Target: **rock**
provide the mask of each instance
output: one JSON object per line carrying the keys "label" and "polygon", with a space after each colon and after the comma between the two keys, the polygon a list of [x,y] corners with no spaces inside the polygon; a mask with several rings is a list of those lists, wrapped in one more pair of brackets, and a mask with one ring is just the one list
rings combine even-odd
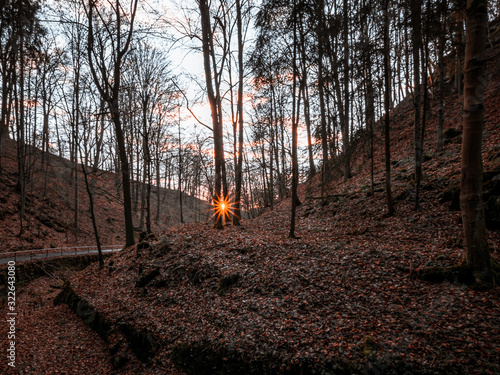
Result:
{"label": "rock", "polygon": [[115,369],[119,369],[123,367],[129,360],[127,353],[125,351],[121,351],[119,354],[115,355],[112,359],[112,364]]}
{"label": "rock", "polygon": [[149,242],[145,241],[144,241],[137,243],[137,249],[140,250],[146,249],[150,248],[150,246]]}
{"label": "rock", "polygon": [[492,230],[500,230],[500,196],[491,196],[487,201],[485,205],[485,217],[486,225],[487,229]]}
{"label": "rock", "polygon": [[233,285],[237,283],[240,277],[240,273],[236,273],[234,274],[230,274],[222,277],[219,281],[219,294],[223,293]]}
{"label": "rock", "polygon": [[443,132],[444,140],[444,141],[448,141],[461,135],[462,133],[462,131],[454,128],[448,128]]}
{"label": "rock", "polygon": [[145,286],[149,284],[152,280],[160,274],[160,269],[157,267],[141,276],[136,282],[136,287],[140,288]]}
{"label": "rock", "polygon": [[448,187],[448,188],[443,191],[441,195],[440,203],[442,204],[445,203],[450,202],[450,204],[449,209],[453,211],[459,211],[460,209],[460,190],[459,186],[455,183],[451,183]]}
{"label": "rock", "polygon": [[153,233],[141,232],[139,236],[139,242],[146,241],[148,242],[157,241],[157,238]]}

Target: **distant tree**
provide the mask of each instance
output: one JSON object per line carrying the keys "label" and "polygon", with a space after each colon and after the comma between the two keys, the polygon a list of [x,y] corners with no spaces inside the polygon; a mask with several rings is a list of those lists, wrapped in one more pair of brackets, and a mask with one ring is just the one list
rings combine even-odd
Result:
{"label": "distant tree", "polygon": [[486,65],[485,55],[487,19],[487,0],[468,0],[466,16],[466,48],[465,59],[463,135],[461,157],[461,188],[460,201],[465,239],[463,265],[470,268],[475,278],[478,283],[490,282],[492,277],[492,262],[488,245],[482,196],[483,178],[483,170],[481,148],[484,123],[484,93],[486,81],[485,69]]}
{"label": "distant tree", "polygon": [[130,61],[133,68],[129,72],[129,85],[131,90],[135,90],[138,97],[142,127],[137,132],[140,136],[142,143],[143,161],[142,159],[143,175],[142,193],[144,207],[141,212],[141,228],[143,223],[144,213],[144,208],[146,212],[146,231],[151,234],[151,196],[152,174],[152,156],[151,147],[154,140],[152,136],[154,124],[153,123],[154,112],[161,109],[166,110],[168,106],[163,107],[161,106],[169,101],[172,91],[169,86],[168,63],[162,53],[158,50],[145,43],[139,43],[133,52]]}

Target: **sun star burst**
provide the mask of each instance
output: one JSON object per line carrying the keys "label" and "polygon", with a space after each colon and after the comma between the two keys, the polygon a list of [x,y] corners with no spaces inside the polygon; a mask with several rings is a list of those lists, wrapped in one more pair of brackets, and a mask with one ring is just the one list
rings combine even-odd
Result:
{"label": "sun star burst", "polygon": [[229,220],[231,215],[235,215],[234,210],[236,202],[233,201],[233,197],[228,196],[222,197],[217,196],[213,199],[211,211],[212,209],[214,212],[211,218],[216,217],[216,220],[219,220],[221,217],[225,221]]}

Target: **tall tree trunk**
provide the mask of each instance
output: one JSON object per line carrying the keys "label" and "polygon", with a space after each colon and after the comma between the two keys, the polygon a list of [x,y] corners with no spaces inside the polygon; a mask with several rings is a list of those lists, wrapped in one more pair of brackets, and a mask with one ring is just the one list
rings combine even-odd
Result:
{"label": "tall tree trunk", "polygon": [[317,21],[316,32],[318,40],[318,91],[319,95],[321,130],[322,152],[322,162],[323,168],[322,172],[323,176],[322,179],[323,181],[328,163],[328,145],[326,111],[324,87],[324,67],[323,63],[324,51],[326,42],[325,37],[326,31],[324,15],[324,0],[319,0],[317,3],[317,8],[316,12],[317,16]]}
{"label": "tall tree trunk", "polygon": [[366,73],[365,77],[366,81],[366,118],[368,125],[370,137],[370,168],[371,194],[374,195],[374,127],[375,119],[374,96],[374,92],[372,79],[371,74],[371,65],[370,52],[368,51],[366,59]]}
{"label": "tall tree trunk", "polygon": [[296,238],[295,233],[296,210],[298,198],[297,194],[298,182],[298,152],[297,148],[298,142],[298,136],[297,132],[299,116],[300,100],[300,89],[299,91],[298,100],[297,98],[297,12],[296,5],[294,0],[294,7],[293,11],[294,15],[293,26],[293,55],[292,68],[293,72],[292,95],[292,186],[291,219],[289,237],[292,238]]}
{"label": "tall tree trunk", "polygon": [[151,155],[150,151],[149,138],[149,128],[147,122],[147,109],[149,105],[149,100],[146,100],[143,106],[143,117],[144,157],[145,171],[144,169],[145,178],[146,186],[145,184],[146,194],[146,231],[148,234],[152,233],[151,224],[151,184],[152,180],[151,175]]}
{"label": "tall tree trunk", "polygon": [[237,20],[238,46],[238,93],[237,104],[238,126],[238,146],[236,170],[236,178],[234,210],[233,225],[239,226],[241,217],[241,206],[240,202],[243,176],[242,177],[243,149],[243,81],[244,77],[243,56],[243,32],[241,6],[241,0],[236,0]]}
{"label": "tall tree trunk", "polygon": [[384,0],[384,7],[383,11],[384,17],[384,74],[385,78],[384,82],[385,86],[384,95],[385,117],[384,122],[385,148],[385,177],[386,193],[387,215],[393,215],[394,211],[391,187],[391,163],[390,140],[390,118],[391,96],[391,89],[390,78],[391,74],[390,59],[389,20],[388,8],[389,0]]}
{"label": "tall tree trunk", "polygon": [[463,45],[463,19],[460,18],[457,23],[456,42],[456,59],[455,64],[456,62],[455,77],[455,82],[457,93],[460,96],[462,93],[462,67]]}
{"label": "tall tree trunk", "polygon": [[[224,199],[222,189],[222,167],[224,159],[222,122],[221,115],[218,110],[219,107],[213,85],[213,81],[211,69],[210,57],[214,47],[213,45],[212,32],[209,7],[207,0],[199,0],[199,6],[201,18],[202,32],[202,46],[204,62],[205,79],[207,88],[207,93],[211,109],[214,146],[215,176],[213,204],[217,210],[221,201]],[[215,221],[214,226],[218,229],[222,229],[224,216],[222,212],[220,215],[215,215]]]}
{"label": "tall tree trunk", "polygon": [[477,283],[490,282],[492,275],[492,267],[490,253],[488,246],[482,197],[483,177],[483,170],[481,149],[484,123],[484,93],[486,81],[485,69],[486,65],[485,56],[487,17],[487,0],[468,0],[466,18],[466,43],[464,89],[464,104],[463,137],[461,155],[461,188],[460,201],[465,239],[463,264],[471,269]]}
{"label": "tall tree trunk", "polygon": [[20,61],[20,77],[19,81],[20,91],[19,101],[18,99],[17,92],[15,92],[15,101],[17,129],[18,137],[17,141],[18,151],[18,179],[17,188],[20,194],[20,207],[19,214],[20,226],[19,237],[24,233],[24,219],[26,204],[26,155],[25,132],[24,125],[25,127],[24,86],[24,39],[21,32],[19,53]]}
{"label": "tall tree trunk", "polygon": [[412,34],[413,54],[413,67],[414,89],[413,95],[414,115],[414,152],[416,192],[415,199],[415,210],[419,210],[420,183],[422,172],[422,158],[421,139],[421,98],[420,75],[420,53],[422,41],[421,22],[421,0],[412,0],[411,5],[411,20],[413,32]]}
{"label": "tall tree trunk", "polygon": [[179,111],[178,116],[179,114],[178,125],[178,134],[179,140],[178,157],[179,167],[178,172],[179,170],[178,177],[178,189],[179,199],[180,215],[180,219],[181,223],[184,223],[183,208],[182,184],[181,184],[183,176],[183,171],[182,150],[181,129],[180,122],[181,124],[180,111],[180,106],[178,109]]}
{"label": "tall tree trunk", "polygon": [[316,174],[316,170],[314,162],[311,135],[311,130],[310,107],[308,87],[307,62],[307,55],[306,48],[304,27],[302,17],[301,17],[299,25],[300,27],[300,38],[301,68],[301,90],[304,101],[304,117],[306,126],[307,136],[308,151],[309,169],[309,176],[312,177]]}
{"label": "tall tree trunk", "polygon": [[[363,40],[364,44],[363,59],[364,76],[365,84],[365,95],[366,117],[367,126],[369,131],[370,143],[370,190],[372,197],[374,194],[374,122],[375,124],[374,92],[372,76],[372,61],[371,56],[372,50],[370,43],[367,18],[367,14],[364,14],[363,19]],[[362,4],[363,10],[365,7],[365,0]]]}
{"label": "tall tree trunk", "polygon": [[132,211],[129,168],[128,160],[126,152],[126,148],[123,131],[121,126],[119,109],[118,108],[118,97],[116,100],[112,102],[111,108],[111,116],[114,124],[118,146],[122,178],[123,201],[124,207],[126,238],[126,247],[132,246],[135,243],[134,234]]}
{"label": "tall tree trunk", "polygon": [[[74,224],[75,236],[78,232],[79,220],[79,194],[78,171],[78,164],[77,149],[79,146],[79,133],[80,105],[79,99],[80,97],[80,67],[78,63],[74,72],[74,91],[73,110],[72,108],[73,116],[74,142],[75,142],[74,151]],[[48,131],[47,133],[47,143],[48,141]],[[47,152],[48,154],[48,142],[47,144]],[[47,155],[47,163],[49,156]],[[48,114],[47,117],[48,120]]]}
{"label": "tall tree trunk", "polygon": [[344,0],[343,7],[343,16],[344,38],[343,44],[344,50],[344,105],[345,111],[342,132],[342,146],[344,157],[344,181],[347,181],[351,177],[350,164],[350,128],[349,130],[350,116],[349,91],[349,49],[348,36],[349,34],[348,1]]}

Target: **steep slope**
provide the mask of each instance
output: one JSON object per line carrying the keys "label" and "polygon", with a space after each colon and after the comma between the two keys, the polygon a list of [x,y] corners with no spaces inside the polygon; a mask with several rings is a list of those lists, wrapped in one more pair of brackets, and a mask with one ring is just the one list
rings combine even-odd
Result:
{"label": "steep slope", "polygon": [[[0,238],[2,242],[2,252],[40,248],[94,245],[95,239],[89,211],[89,201],[82,171],[78,170],[78,187],[75,193],[74,169],[70,162],[50,154],[48,167],[41,167],[41,152],[37,149],[28,149],[29,160],[28,167],[30,176],[26,189],[26,213],[24,219],[24,231],[20,235],[20,194],[16,186],[18,179],[16,148],[14,141],[9,141],[2,157],[3,172],[0,176]],[[123,208],[120,198],[120,181],[114,173],[100,171],[92,176],[95,183],[95,206],[101,244],[124,244],[124,229]],[[151,203],[153,226],[155,231],[180,221],[178,192],[160,188],[160,218],[156,222],[157,189],[153,186]],[[186,222],[206,220],[209,214],[209,205],[205,202],[184,194],[184,218]],[[140,212],[136,212],[134,219],[135,226],[140,222]],[[75,227],[75,201],[78,205],[77,214],[78,225]]]}

